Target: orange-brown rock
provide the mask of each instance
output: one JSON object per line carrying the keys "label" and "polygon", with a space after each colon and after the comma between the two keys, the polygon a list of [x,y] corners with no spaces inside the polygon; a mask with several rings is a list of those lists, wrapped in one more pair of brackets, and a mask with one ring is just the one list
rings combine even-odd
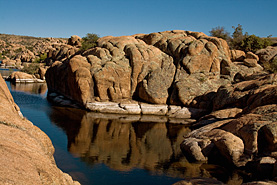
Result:
{"label": "orange-brown rock", "polygon": [[245,59],[246,55],[244,51],[238,50],[231,50],[231,60],[234,61],[243,61]]}
{"label": "orange-brown rock", "polygon": [[270,74],[268,75],[264,75],[259,77],[252,76],[249,81],[244,81],[237,83],[233,84],[229,84],[225,86],[220,87],[217,92],[213,101],[213,110],[217,110],[228,107],[235,107],[248,109],[250,110],[256,107],[264,105],[276,103],[277,99],[277,95],[276,91],[277,85],[277,74]]}
{"label": "orange-brown rock", "polygon": [[259,58],[261,63],[271,62],[273,58],[277,55],[277,47],[268,46],[267,48],[258,50],[255,54],[258,55]]}
{"label": "orange-brown rock", "polygon": [[70,176],[64,173],[59,169],[57,167],[53,158],[54,148],[50,140],[47,135],[25,118],[22,115],[17,105],[15,104],[6,84],[0,74],[0,107],[1,111],[0,118],[0,146],[1,144],[0,152],[0,175],[1,183],[6,184],[75,184],[79,184],[78,182],[74,182]]}
{"label": "orange-brown rock", "polygon": [[[98,47],[86,51],[82,55],[76,55],[67,62],[52,66],[47,73],[48,78],[47,82],[50,90],[56,90],[70,98],[75,100],[84,105],[88,102],[92,102],[96,99],[103,101],[116,101],[122,99],[131,99],[134,95],[148,102],[165,104],[169,95],[167,92],[172,83],[175,72],[175,67],[172,58],[153,46],[145,44],[143,41],[130,36],[122,37],[105,37],[98,40]],[[65,78],[61,81],[56,79],[55,74],[62,74],[59,78]],[[68,81],[68,84],[62,85],[55,85],[55,83],[63,83]],[[164,82],[159,84],[156,82]]]}
{"label": "orange-brown rock", "polygon": [[74,46],[81,47],[82,45],[81,41],[82,43],[82,39],[79,37],[80,36],[74,35],[72,36],[68,39],[68,44]]}
{"label": "orange-brown rock", "polygon": [[[202,108],[206,106],[194,99],[204,94],[217,91],[218,87],[229,82],[232,77],[229,79],[220,78],[221,73],[226,73],[227,67],[232,65],[230,58],[230,52],[227,44],[224,40],[207,36],[202,33],[176,30],[163,32],[147,34],[140,34],[132,36],[113,37],[111,36],[99,38],[97,47],[88,50],[75,56],[61,61],[52,66],[47,73],[46,77],[50,92],[55,91],[69,98],[77,101],[84,106],[89,102],[98,101],[117,101],[123,99],[129,99],[142,100],[148,103],[161,104],[171,103]],[[80,69],[71,70],[73,65]],[[77,75],[81,73],[81,70],[83,75]]]}

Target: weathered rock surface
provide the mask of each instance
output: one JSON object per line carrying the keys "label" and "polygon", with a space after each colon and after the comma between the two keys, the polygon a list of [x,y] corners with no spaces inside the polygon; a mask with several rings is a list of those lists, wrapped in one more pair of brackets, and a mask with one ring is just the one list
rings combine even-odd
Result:
{"label": "weathered rock surface", "polygon": [[[261,77],[257,76],[248,81],[241,82],[223,87],[219,88],[213,99],[213,109],[217,111],[203,117],[196,124],[197,126],[206,125],[193,131],[187,135],[181,146],[185,154],[197,161],[204,161],[211,160],[217,157],[221,157],[230,163],[238,167],[243,166],[252,166],[251,170],[258,172],[264,164],[267,158],[272,158],[273,163],[266,166],[269,166],[266,174],[268,178],[273,178],[275,172],[274,168],[277,150],[276,146],[277,106],[277,74],[272,74]],[[232,110],[233,114],[229,114],[228,110]]]}
{"label": "weathered rock surface", "polygon": [[74,35],[72,36],[68,39],[68,45],[70,45],[80,47],[82,46],[82,42],[81,44],[82,40],[79,36],[75,35]]}
{"label": "weathered rock surface", "polygon": [[17,105],[15,104],[6,84],[0,74],[0,107],[1,111],[0,118],[0,164],[1,162],[0,171],[0,175],[1,183],[6,184],[65,184],[63,185],[72,184],[79,184],[78,182],[74,182],[70,176],[64,173],[59,169],[57,167],[53,158],[54,148],[50,140],[47,135],[25,118],[24,119]]}
{"label": "weathered rock surface", "polygon": [[[207,36],[202,33],[176,30],[156,33],[117,37],[108,36],[99,39],[97,47],[88,50],[81,53],[76,51],[73,46],[65,45],[48,53],[49,58],[47,60],[54,62],[47,73],[46,76],[50,94],[53,91],[79,103],[82,107],[89,107],[88,104],[95,102],[103,102],[107,101],[118,102],[125,100],[134,100],[154,104],[169,104],[209,110],[211,107],[211,99],[219,87],[236,82],[244,81],[250,76],[256,73],[261,73],[263,69],[258,63],[259,57],[252,53],[247,53],[236,51],[230,52],[228,45],[224,40]],[[231,56],[235,61],[231,62]]]}
{"label": "weathered rock surface", "polygon": [[277,47],[268,46],[267,48],[258,50],[255,54],[258,55],[259,58],[261,63],[271,62],[273,58],[277,55]]}
{"label": "weathered rock surface", "polygon": [[82,53],[76,54],[71,57],[55,58],[59,60],[55,62],[46,74],[47,81],[50,92],[54,91],[76,101],[85,107],[87,103],[98,101],[112,101],[116,102],[123,99],[133,99],[155,104],[172,104],[184,106],[192,106],[196,108],[206,108],[207,105],[197,101],[195,98],[210,92],[214,92],[223,84],[229,83],[232,79],[221,78],[221,74],[232,74],[234,77],[235,72],[228,72],[228,67],[235,66],[231,63],[230,56],[230,52],[228,46],[224,40],[207,36],[202,33],[183,31],[168,31],[166,32],[154,33],[145,35],[141,34],[140,35],[116,37],[106,37],[98,39],[98,46]]}

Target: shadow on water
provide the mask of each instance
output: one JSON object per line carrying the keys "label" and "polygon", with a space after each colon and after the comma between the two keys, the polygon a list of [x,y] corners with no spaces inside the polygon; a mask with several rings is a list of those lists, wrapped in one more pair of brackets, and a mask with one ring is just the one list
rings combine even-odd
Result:
{"label": "shadow on water", "polygon": [[15,86],[8,84],[16,102],[20,107],[24,115],[45,132],[51,139],[56,150],[55,157],[58,167],[83,184],[172,184],[184,178],[199,177],[214,177],[228,184],[241,184],[243,180],[242,176],[237,172],[223,167],[201,163],[189,163],[180,150],[180,144],[183,140],[183,136],[191,131],[188,126],[180,124],[171,124],[164,122],[162,118],[155,119],[147,117],[105,114],[88,112],[83,110],[53,106],[46,101],[45,94],[47,90],[44,86],[37,86],[37,84],[20,84]]}

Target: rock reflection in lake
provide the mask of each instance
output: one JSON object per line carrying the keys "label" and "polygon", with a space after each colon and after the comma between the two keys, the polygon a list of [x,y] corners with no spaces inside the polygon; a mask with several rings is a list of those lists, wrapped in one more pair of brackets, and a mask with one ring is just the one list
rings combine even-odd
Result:
{"label": "rock reflection in lake", "polygon": [[86,112],[81,110],[66,108],[55,107],[50,116],[51,120],[60,127],[64,129],[68,137],[68,149],[74,156],[79,157],[88,164],[93,165],[103,163],[113,169],[121,171],[129,171],[136,168],[144,169],[154,174],[166,174],[173,177],[211,177],[211,173],[218,173],[214,171],[222,171],[219,173],[225,173],[225,171],[219,168],[205,164],[198,163],[198,164],[189,163],[180,150],[180,144],[183,140],[184,135],[191,131],[188,126],[177,124],[169,124],[165,122],[142,122],[137,120],[143,119],[139,115],[135,116],[116,115]]}
{"label": "rock reflection in lake", "polygon": [[18,91],[25,92],[33,94],[36,94],[45,95],[47,91],[47,84],[45,83],[11,83],[11,90],[14,91]]}

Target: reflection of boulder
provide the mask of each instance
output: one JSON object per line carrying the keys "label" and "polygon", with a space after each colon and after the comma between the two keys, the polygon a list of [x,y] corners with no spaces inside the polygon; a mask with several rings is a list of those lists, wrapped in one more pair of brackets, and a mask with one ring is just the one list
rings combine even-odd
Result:
{"label": "reflection of boulder", "polygon": [[22,83],[24,84],[20,83],[15,83],[17,84],[11,84],[11,89],[15,91],[21,91],[34,94],[39,94],[44,95],[47,91],[47,87],[46,83]]}
{"label": "reflection of boulder", "polygon": [[16,71],[17,72],[13,72],[9,77],[9,80],[15,83],[41,83],[45,82],[45,80],[37,79],[35,76],[24,72]]}
{"label": "reflection of boulder", "polygon": [[237,173],[230,173],[230,169],[203,163],[189,163],[180,150],[180,143],[184,140],[183,136],[191,132],[189,128],[183,125],[177,124],[170,124],[160,118],[160,122],[145,122],[140,120],[146,120],[138,115],[131,116],[129,115],[107,114],[88,112],[82,110],[69,108],[55,107],[50,115],[51,121],[55,123],[66,132],[68,139],[68,149],[74,156],[79,157],[87,163],[91,165],[102,163],[115,170],[124,171],[129,171],[136,168],[139,168],[147,170],[154,174],[159,174],[161,173],[176,177],[216,177],[225,182],[233,178],[232,175]]}
{"label": "reflection of boulder", "polygon": [[122,122],[118,120],[100,119],[93,118],[93,114],[88,113],[83,117],[78,135],[75,138],[74,142],[69,143],[69,150],[74,154],[83,157],[87,160],[94,161],[94,163],[102,162],[117,170],[129,170],[135,167],[145,168],[150,170],[154,170],[161,164],[169,161],[171,157],[180,155],[179,143],[182,141],[182,136],[190,130],[184,126],[176,125],[175,134],[170,133],[176,137],[171,140],[168,136],[168,131],[167,124],[161,123]]}

